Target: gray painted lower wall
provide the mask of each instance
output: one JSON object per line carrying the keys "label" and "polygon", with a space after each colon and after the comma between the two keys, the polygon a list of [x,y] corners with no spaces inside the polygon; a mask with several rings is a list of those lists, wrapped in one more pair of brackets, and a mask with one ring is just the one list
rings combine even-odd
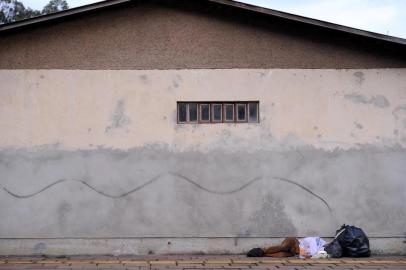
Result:
{"label": "gray painted lower wall", "polygon": [[316,235],[331,237],[342,223],[347,223],[362,227],[371,238],[372,248],[376,253],[405,254],[406,246],[405,241],[406,191],[404,183],[406,172],[406,149],[363,145],[354,149],[329,151],[308,147],[250,152],[211,151],[207,153],[188,151],[175,153],[159,145],[123,150],[102,149],[69,151],[59,150],[57,146],[26,149],[3,149],[0,153],[0,177],[1,181],[0,202],[0,254],[81,254],[107,253],[112,254],[181,253],[239,253],[256,246],[270,243],[286,236],[302,237]]}

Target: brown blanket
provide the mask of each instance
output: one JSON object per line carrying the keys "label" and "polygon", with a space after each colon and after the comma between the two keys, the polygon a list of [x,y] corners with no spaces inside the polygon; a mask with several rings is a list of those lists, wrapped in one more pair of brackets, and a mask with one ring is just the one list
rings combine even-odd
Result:
{"label": "brown blanket", "polygon": [[290,257],[299,254],[299,242],[297,238],[291,237],[289,237],[284,239],[282,243],[280,245],[272,246],[269,247],[264,249],[265,255],[263,256],[274,257]]}

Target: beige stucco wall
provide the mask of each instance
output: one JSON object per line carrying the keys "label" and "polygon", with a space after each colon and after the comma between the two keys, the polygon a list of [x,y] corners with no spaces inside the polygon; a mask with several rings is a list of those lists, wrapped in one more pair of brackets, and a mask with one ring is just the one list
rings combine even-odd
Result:
{"label": "beige stucco wall", "polygon": [[[0,254],[77,254],[84,245],[88,253],[126,253],[243,252],[254,246],[268,244],[287,236],[333,236],[340,224],[347,223],[362,227],[371,239],[373,253],[406,254],[404,239],[406,208],[406,186],[404,181],[406,156],[406,69],[329,70],[313,69],[200,69],[191,70],[0,70],[0,217]],[[176,123],[176,101],[260,100],[260,124],[234,124],[180,125]]]}
{"label": "beige stucco wall", "polygon": [[[127,149],[152,144],[164,144],[177,151],[184,149],[203,151],[219,148],[233,149],[238,141],[238,148],[247,150],[270,149],[286,144],[309,145],[325,149],[356,147],[360,144],[387,145],[405,144],[406,69],[338,70],[257,70],[234,69],[230,70],[106,71],[44,70],[0,70],[0,125],[2,129],[0,147],[31,147],[41,145],[58,144],[67,149],[89,149],[100,147]],[[177,125],[176,120],[176,101],[209,101],[260,100],[260,124]]]}

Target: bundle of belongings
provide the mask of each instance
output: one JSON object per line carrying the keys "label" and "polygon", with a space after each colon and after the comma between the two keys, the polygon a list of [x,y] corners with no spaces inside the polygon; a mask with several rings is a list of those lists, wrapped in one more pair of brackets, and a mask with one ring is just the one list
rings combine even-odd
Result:
{"label": "bundle of belongings", "polygon": [[365,233],[358,227],[346,225],[344,224],[336,233],[334,240],[332,242],[328,243],[320,237],[308,237],[301,239],[299,239],[292,237],[285,238],[283,242],[279,245],[271,246],[263,249],[261,248],[255,248],[249,251],[247,255],[249,257],[289,257],[299,255],[300,258],[328,258],[326,257],[338,258],[343,256],[354,257],[369,257],[370,255],[369,240]]}

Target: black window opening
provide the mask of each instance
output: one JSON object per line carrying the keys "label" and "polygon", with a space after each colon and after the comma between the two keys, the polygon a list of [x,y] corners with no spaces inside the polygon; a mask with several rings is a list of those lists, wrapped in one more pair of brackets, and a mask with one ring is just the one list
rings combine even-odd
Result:
{"label": "black window opening", "polygon": [[[210,104],[199,104],[199,122],[204,122],[206,123],[210,122]],[[194,103],[190,103],[188,104],[192,104]]]}
{"label": "black window opening", "polygon": [[247,105],[242,103],[237,103],[236,106],[237,123],[238,122],[246,122],[247,120],[247,108],[246,110]]}
{"label": "black window opening", "polygon": [[178,122],[181,123],[197,123],[198,119],[198,111],[197,104],[193,103],[181,103],[179,104],[178,105]]}
{"label": "black window opening", "polygon": [[189,123],[192,124],[219,123],[259,123],[259,101],[247,101],[227,102],[223,101],[199,102],[182,102],[177,102],[177,119],[178,123],[183,124]]}

